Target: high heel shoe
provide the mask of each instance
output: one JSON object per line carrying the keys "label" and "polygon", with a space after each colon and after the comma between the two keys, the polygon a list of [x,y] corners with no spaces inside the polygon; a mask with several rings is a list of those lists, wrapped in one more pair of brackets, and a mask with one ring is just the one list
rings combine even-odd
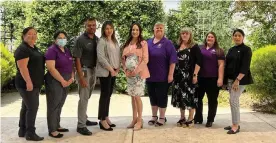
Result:
{"label": "high heel shoe", "polygon": [[157,119],[153,120],[149,120],[148,123],[149,125],[153,125],[157,122],[158,118],[158,116],[152,116],[152,117]]}
{"label": "high heel shoe", "polygon": [[134,124],[134,129],[132,130],[136,131],[141,130],[143,127],[143,120],[142,118],[141,125],[139,126],[136,124],[139,122],[136,122],[135,126]]}
{"label": "high heel shoe", "polygon": [[184,119],[180,119],[177,123],[177,126],[180,127],[181,127],[185,124],[186,120],[186,118],[182,118]]}
{"label": "high heel shoe", "polygon": [[102,124],[100,120],[99,123],[100,129],[107,131],[113,131],[113,128],[109,127],[110,128],[105,128]]}
{"label": "high heel shoe", "polygon": [[127,127],[128,129],[133,128],[134,128],[134,127],[137,122],[137,121],[136,119],[135,124],[133,120]]}
{"label": "high heel shoe", "polygon": [[[190,121],[185,122],[186,127],[191,128],[194,126],[194,120],[190,120]],[[185,126],[184,125],[184,127],[185,127]]]}
{"label": "high heel shoe", "polygon": [[167,121],[166,117],[164,118],[159,118],[159,120],[162,119],[166,120],[163,122],[165,123],[161,123],[157,121],[155,124],[156,128],[158,126],[163,126]]}

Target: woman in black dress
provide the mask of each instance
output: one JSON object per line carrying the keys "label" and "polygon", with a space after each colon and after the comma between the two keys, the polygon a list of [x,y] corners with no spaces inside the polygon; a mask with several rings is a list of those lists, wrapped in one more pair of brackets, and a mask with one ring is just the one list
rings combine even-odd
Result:
{"label": "woman in black dress", "polygon": [[[195,109],[197,105],[198,99],[195,93],[197,85],[197,76],[200,69],[201,61],[201,52],[198,45],[194,43],[193,39],[192,32],[191,30],[187,28],[183,28],[180,33],[179,41],[178,43],[177,50],[178,62],[175,69],[174,75],[174,79],[172,91],[172,100],[171,102],[174,107],[180,108],[180,110],[181,116],[179,121],[177,122],[178,126],[186,125],[183,127],[188,127],[193,125],[193,120]],[[185,113],[185,109],[189,109],[189,116],[187,121],[186,122]]]}

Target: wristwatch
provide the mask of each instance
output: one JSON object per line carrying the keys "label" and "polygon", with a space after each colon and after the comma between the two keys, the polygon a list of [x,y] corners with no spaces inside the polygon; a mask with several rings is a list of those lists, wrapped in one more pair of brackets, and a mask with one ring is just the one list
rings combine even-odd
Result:
{"label": "wristwatch", "polygon": [[197,74],[193,74],[193,77],[197,77],[198,75]]}
{"label": "wristwatch", "polygon": [[236,78],[237,81],[240,81],[240,79]]}

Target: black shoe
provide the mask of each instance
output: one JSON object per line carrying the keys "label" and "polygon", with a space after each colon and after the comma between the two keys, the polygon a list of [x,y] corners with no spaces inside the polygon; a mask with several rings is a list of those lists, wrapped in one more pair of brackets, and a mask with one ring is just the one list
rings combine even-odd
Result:
{"label": "black shoe", "polygon": [[[186,122],[185,121],[186,127],[189,127],[190,128],[194,126],[194,120],[191,120]],[[184,125],[184,127],[185,127],[185,126]]]}
{"label": "black shoe", "polygon": [[59,132],[69,132],[69,129],[63,128],[59,129],[56,130]]}
{"label": "black shoe", "polygon": [[224,130],[231,130],[233,128],[230,126],[226,126],[228,127],[224,127]]}
{"label": "black shoe", "polygon": [[113,128],[110,127],[106,129],[106,127],[105,129],[99,120],[99,123],[100,129],[107,131],[113,131]]}
{"label": "black shoe", "polygon": [[235,134],[239,132],[240,130],[240,129],[239,127],[236,131],[232,130],[232,129],[227,132],[227,134]]}
{"label": "black shoe", "polygon": [[212,123],[214,122],[207,122],[206,125],[206,127],[212,127]]}
{"label": "black shoe", "polygon": [[57,133],[59,134],[55,136],[50,133],[49,132],[49,136],[55,138],[62,138],[63,136],[63,134]]}
{"label": "black shoe", "polygon": [[163,126],[167,121],[166,117],[164,118],[158,118],[160,119],[164,119],[166,121],[163,123],[161,123],[157,121],[155,124],[155,126]]}
{"label": "black shoe", "polygon": [[25,137],[26,131],[26,129],[20,128],[18,132],[18,136],[21,137]]}
{"label": "black shoe", "polygon": [[110,127],[116,127],[116,124],[109,124]]}
{"label": "black shoe", "polygon": [[[228,126],[223,129],[225,130],[231,130],[233,128],[230,126]],[[240,129],[240,126],[238,126],[238,129]]]}
{"label": "black shoe", "polygon": [[44,137],[40,137],[35,133],[26,133],[25,138],[27,139],[25,140],[32,141],[40,141],[44,139]]}
{"label": "black shoe", "polygon": [[182,119],[177,122],[177,126],[182,127],[182,125],[184,125],[186,121],[185,117],[184,119]]}
{"label": "black shoe", "polygon": [[158,116],[151,116],[157,119],[155,120],[149,120],[148,123],[149,125],[153,125],[157,122],[158,118]]}
{"label": "black shoe", "polygon": [[89,136],[92,135],[92,132],[91,132],[85,127],[81,128],[77,128],[77,132],[83,135]]}
{"label": "black shoe", "polygon": [[95,122],[87,120],[86,123],[87,126],[94,126],[98,124],[99,123]]}

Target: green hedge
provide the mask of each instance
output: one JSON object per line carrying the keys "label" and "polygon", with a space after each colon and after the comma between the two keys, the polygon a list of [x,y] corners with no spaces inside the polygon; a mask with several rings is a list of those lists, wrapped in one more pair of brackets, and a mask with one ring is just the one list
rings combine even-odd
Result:
{"label": "green hedge", "polygon": [[249,88],[250,92],[253,93],[253,97],[257,99],[259,102],[255,107],[259,110],[265,111],[268,112],[275,112],[276,114],[276,45],[269,45],[254,51],[252,58],[252,60],[251,69],[254,80],[254,84],[250,85]]}
{"label": "green hedge", "polygon": [[16,72],[16,68],[14,60],[13,54],[9,52],[7,48],[5,47],[3,43],[0,43],[1,51],[1,88],[15,76]]}

